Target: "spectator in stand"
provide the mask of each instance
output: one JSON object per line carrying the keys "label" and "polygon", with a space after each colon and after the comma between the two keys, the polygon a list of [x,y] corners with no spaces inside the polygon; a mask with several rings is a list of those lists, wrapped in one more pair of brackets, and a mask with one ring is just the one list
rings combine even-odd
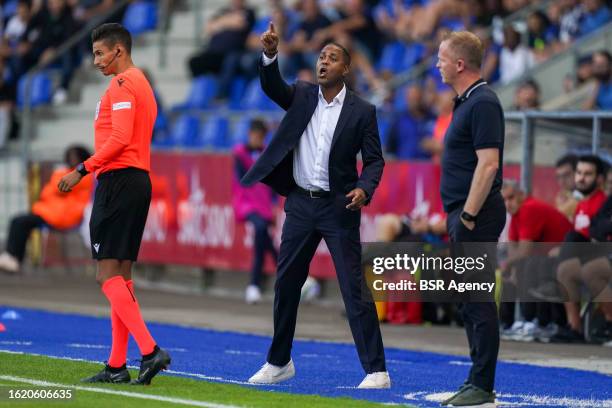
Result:
{"label": "spectator in stand", "polygon": [[[565,291],[564,298],[568,322],[568,326],[560,328],[557,334],[551,338],[551,342],[583,342],[584,338],[579,306],[580,295],[581,267],[591,261],[602,256],[601,247],[584,244],[591,242],[591,238],[589,228],[595,216],[601,208],[607,197],[602,189],[605,173],[605,164],[599,157],[592,155],[584,155],[578,159],[575,176],[576,187],[584,197],[577,205],[573,229],[565,237],[559,253],[559,264],[557,270],[557,279]],[[540,299],[551,301],[559,300],[557,285],[539,286],[530,293]]]}
{"label": "spectator in stand", "polygon": [[550,22],[547,16],[543,11],[537,10],[530,14],[527,19],[527,25],[528,45],[534,54],[534,56],[538,61],[542,61],[548,58],[550,51],[549,46],[555,42],[557,34],[554,26]]}
{"label": "spectator in stand", "polygon": [[[548,249],[542,246],[538,247],[533,243],[560,243],[573,226],[565,216],[551,205],[527,195],[514,180],[505,180],[502,189],[502,194],[508,212],[511,216],[509,231],[509,255],[502,270],[504,297],[504,301],[500,307],[502,321],[509,329],[502,332],[502,338],[523,341],[532,341],[536,339],[546,342],[556,333],[558,327],[566,324],[565,311],[562,304],[537,302],[528,294],[528,288],[537,286],[541,281],[549,281],[556,266],[554,260],[548,256]],[[514,321],[514,302],[507,302],[508,298],[515,299],[517,290],[523,319]]]}
{"label": "spectator in stand", "polygon": [[532,79],[528,79],[521,84],[517,89],[515,95],[515,103],[514,110],[532,110],[540,108],[540,89],[538,84]]}
{"label": "spectator in stand", "polygon": [[[612,340],[612,288],[610,284],[612,281],[612,267],[610,263],[610,247],[612,240],[612,195],[609,195],[606,201],[600,210],[595,216],[592,221],[589,231],[592,240],[605,244],[603,255],[591,261],[584,264],[581,270],[581,279],[591,292],[594,301],[599,302],[600,308],[604,316],[605,322],[591,333],[591,338],[602,343],[608,342]],[[608,183],[612,185],[612,168],[608,169]]]}
{"label": "spectator in stand", "polygon": [[583,13],[583,9],[577,0],[561,0],[559,3],[561,10],[561,14],[559,26],[559,39],[564,46],[566,46],[576,38],[579,28],[580,21]]}
{"label": "spectator in stand", "polygon": [[423,149],[432,155],[434,163],[439,164],[440,162],[444,147],[444,137],[452,119],[455,93],[450,87],[437,93],[435,109],[437,116],[434,125],[433,133],[431,138],[424,138],[421,145]]}
{"label": "spectator in stand", "polygon": [[564,80],[564,89],[566,93],[568,93],[583,85],[592,78],[592,57],[593,56],[589,55],[578,57],[577,65],[575,73],[567,74]]}
{"label": "spectator in stand", "polygon": [[16,88],[15,84],[6,80],[6,75],[5,60],[0,57],[0,151],[5,146],[9,138],[13,124],[16,95]]}
{"label": "spectator in stand", "polygon": [[[271,21],[274,25],[278,34],[283,41],[279,45],[279,53],[282,55],[290,54],[290,47],[287,45],[291,34],[291,24],[289,11],[284,8],[281,3],[274,1],[271,7],[270,17],[259,19],[248,37],[246,43],[248,54],[242,57],[241,67],[242,71],[246,72],[249,79],[258,75],[258,67],[261,56],[261,48],[260,37],[266,30]],[[291,58],[282,58],[283,63],[280,69],[283,75],[291,76],[295,75],[296,69]]]}
{"label": "spectator in stand", "polygon": [[521,76],[527,71],[534,66],[534,58],[530,49],[522,44],[520,40],[520,35],[512,26],[507,26],[504,30],[504,45],[500,54],[500,80],[502,84],[506,84]]}
{"label": "spectator in stand", "polygon": [[314,36],[314,42],[322,44],[344,34],[348,35],[352,38],[371,61],[375,61],[379,58],[382,48],[382,38],[378,30],[370,9],[366,5],[365,0],[346,0],[339,3],[339,7],[338,12],[340,19],[334,22],[330,26],[317,30]]}
{"label": "spectator in stand", "polygon": [[32,230],[46,225],[59,231],[73,229],[81,223],[84,210],[91,197],[93,185],[93,176],[85,176],[81,182],[68,193],[63,193],[58,190],[57,185],[62,177],[71,171],[78,164],[89,158],[90,154],[86,148],[79,146],[73,146],[66,149],[64,161],[67,166],[54,171],[49,182],[45,184],[38,199],[33,205],[30,212],[15,216],[11,221],[8,233],[8,237],[6,250],[0,256],[0,270],[9,273],[15,274],[19,272],[25,256],[26,244]]}
{"label": "spectator in stand", "polygon": [[556,163],[555,168],[555,175],[559,189],[559,190],[555,198],[555,207],[569,219],[570,221],[573,220],[578,202],[582,198],[582,194],[576,190],[575,183],[575,173],[578,160],[578,156],[571,154],[567,154],[559,159]]}
{"label": "spectator in stand", "polygon": [[423,95],[422,88],[416,84],[412,84],[406,88],[405,93],[406,105],[406,109],[398,114],[391,126],[385,151],[400,160],[408,160],[431,159],[430,153],[423,149],[423,141],[430,138],[433,132],[434,121],[435,119],[423,104]]}
{"label": "spectator in stand", "polygon": [[596,81],[596,86],[595,91],[589,99],[585,103],[583,107],[585,109],[602,109],[607,110],[612,109],[612,55],[606,49],[593,53],[592,60],[592,70],[593,76]]}
{"label": "spectator in stand", "polygon": [[[108,13],[118,2],[118,0],[68,0],[68,4],[72,7],[74,19],[78,22],[79,26],[83,26],[94,17]],[[121,23],[122,19],[127,8],[127,5],[120,8],[112,14],[105,20],[101,23]]]}
{"label": "spectator in stand", "polygon": [[584,36],[593,32],[602,27],[612,20],[612,12],[603,0],[582,0],[581,3],[584,11],[581,17],[579,25],[578,36]]}
{"label": "spectator in stand", "polygon": [[211,18],[205,26],[205,33],[210,39],[205,49],[191,57],[188,62],[190,72],[193,77],[208,74],[219,75],[219,98],[225,98],[229,93],[229,86],[240,64],[240,57],[244,54],[246,41],[255,21],[255,12],[247,6],[246,0],[232,0],[229,7],[224,8]]}
{"label": "spectator in stand", "polygon": [[17,4],[16,14],[9,19],[3,35],[4,39],[4,46],[9,48],[4,50],[3,55],[8,56],[5,52],[9,51],[8,55],[12,54],[12,51],[17,45],[24,33],[32,16],[32,0],[20,0]]}
{"label": "spectator in stand", "polygon": [[236,219],[241,222],[249,222],[253,228],[254,234],[253,252],[254,251],[250,285],[246,288],[245,299],[248,304],[253,304],[262,300],[260,287],[266,251],[270,253],[276,263],[278,255],[268,230],[273,221],[274,216],[273,209],[273,202],[274,194],[269,186],[259,183],[251,187],[242,187],[239,181],[251,167],[264,149],[264,140],[268,130],[265,122],[259,119],[253,119],[250,124],[247,143],[236,146],[233,151],[235,172],[232,185],[233,195],[233,205]]}
{"label": "spectator in stand", "polygon": [[[77,25],[72,16],[72,10],[65,0],[48,0],[45,6],[32,17],[21,39],[18,49],[18,60],[16,70],[16,78],[20,77],[38,63],[47,63],[55,57],[55,50],[76,32]],[[62,76],[61,83],[53,98],[55,104],[65,103],[67,97],[67,90],[77,65],[74,52],[66,52],[58,62],[62,64]]]}
{"label": "spectator in stand", "polygon": [[487,27],[481,27],[483,26],[475,28],[474,33],[478,36],[482,43],[484,52],[483,56],[482,77],[486,82],[493,83],[499,79],[499,60],[500,48],[492,39],[491,33]]}
{"label": "spectator in stand", "polygon": [[297,70],[308,68],[314,70],[312,61],[316,61],[315,55],[317,55],[322,45],[314,36],[317,31],[325,29],[331,25],[329,18],[322,13],[317,0],[305,0],[300,3],[301,19],[298,24],[297,28],[287,46],[291,54],[291,59],[293,64]]}

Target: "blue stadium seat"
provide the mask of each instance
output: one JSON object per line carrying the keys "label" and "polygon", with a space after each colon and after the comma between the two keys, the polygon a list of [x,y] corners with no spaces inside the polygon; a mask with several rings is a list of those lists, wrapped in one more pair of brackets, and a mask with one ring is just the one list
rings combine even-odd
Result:
{"label": "blue stadium seat", "polygon": [[143,1],[137,1],[130,4],[123,18],[123,25],[133,36],[137,36],[145,32],[150,31],[155,29],[157,25],[158,13],[157,4],[153,2]]}
{"label": "blue stadium seat", "polygon": [[242,99],[246,89],[247,84],[247,80],[242,76],[238,76],[234,78],[230,87],[229,104],[229,109],[240,109],[241,107]]}
{"label": "blue stadium seat", "polygon": [[231,145],[228,135],[229,124],[227,118],[223,117],[209,117],[201,127],[196,139],[195,140],[191,147],[200,148],[217,149],[219,150],[228,149]]}
{"label": "blue stadium seat", "polygon": [[247,142],[249,129],[252,118],[248,115],[242,115],[239,120],[235,122],[230,136],[231,141],[233,146],[238,144]]}
{"label": "blue stadium seat", "polygon": [[199,119],[196,115],[184,114],[177,118],[173,125],[169,137],[168,144],[169,148],[173,146],[178,147],[189,147],[193,146],[198,135],[199,125]]}
{"label": "blue stadium seat", "polygon": [[18,0],[6,0],[2,8],[3,18],[7,21],[16,14],[17,10]]}
{"label": "blue stadium seat", "polygon": [[406,97],[407,96],[405,96],[408,85],[404,85],[396,89],[394,96],[393,102],[393,106],[394,110],[400,112],[406,109],[407,108]]}
{"label": "blue stadium seat", "polygon": [[384,151],[384,147],[386,146],[391,124],[390,120],[384,115],[379,114],[377,117],[378,127],[381,144]]}
{"label": "blue stadium seat", "polygon": [[[51,102],[53,94],[53,88],[52,81],[48,73],[43,71],[33,76],[31,86],[30,95],[32,107],[48,104]],[[21,108],[25,102],[26,88],[26,82],[27,76],[23,76],[18,82],[17,99],[17,105]]]}
{"label": "blue stadium seat", "polygon": [[405,52],[402,57],[400,65],[400,71],[406,71],[410,69],[421,61],[426,51],[425,46],[421,43],[413,43],[405,47]]}
{"label": "blue stadium seat", "polygon": [[404,55],[406,51],[406,47],[402,42],[397,41],[392,43],[386,44],[383,49],[382,54],[379,61],[378,68],[379,71],[389,71],[395,73],[399,72],[401,70],[400,63],[404,59]]}
{"label": "blue stadium seat", "polygon": [[276,109],[276,105],[269,99],[262,89],[260,83],[259,78],[252,80],[247,86],[242,102],[242,108],[246,109],[263,110],[272,110]]}
{"label": "blue stadium seat", "polygon": [[179,112],[189,110],[199,110],[209,108],[212,100],[217,94],[218,88],[218,84],[215,78],[209,75],[205,75],[194,78],[192,81],[189,93],[186,100],[182,103],[171,108],[173,112]]}

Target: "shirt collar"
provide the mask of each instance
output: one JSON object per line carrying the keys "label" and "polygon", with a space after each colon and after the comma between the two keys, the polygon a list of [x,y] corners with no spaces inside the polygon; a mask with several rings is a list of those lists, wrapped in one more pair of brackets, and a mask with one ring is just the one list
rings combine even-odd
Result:
{"label": "shirt collar", "polygon": [[[329,105],[337,104],[342,105],[344,102],[347,93],[346,86],[347,85],[343,84],[343,87],[339,93],[337,94]],[[327,102],[324,97],[322,93],[321,87],[319,85],[319,89],[318,94],[320,100],[327,105]]]}
{"label": "shirt collar", "polygon": [[473,92],[473,91],[479,87],[487,84],[488,83],[481,78],[480,78],[467,88],[465,92],[462,95],[454,97],[455,107],[469,98]]}

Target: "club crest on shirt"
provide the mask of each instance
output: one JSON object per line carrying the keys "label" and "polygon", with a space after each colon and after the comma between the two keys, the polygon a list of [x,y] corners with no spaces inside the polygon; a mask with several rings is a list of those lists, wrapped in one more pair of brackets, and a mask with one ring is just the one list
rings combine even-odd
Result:
{"label": "club crest on shirt", "polygon": [[123,78],[118,78],[117,81],[119,86],[122,86],[125,81],[125,79]]}

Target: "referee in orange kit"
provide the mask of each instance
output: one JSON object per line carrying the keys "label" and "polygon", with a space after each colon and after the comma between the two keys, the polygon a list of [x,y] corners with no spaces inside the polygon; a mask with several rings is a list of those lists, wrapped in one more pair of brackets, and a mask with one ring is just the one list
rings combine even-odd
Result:
{"label": "referee in orange kit", "polygon": [[88,173],[95,172],[98,180],[90,223],[90,232],[93,258],[97,261],[97,281],[111,304],[112,346],[110,356],[104,369],[83,382],[129,383],[130,375],[126,367],[126,362],[129,334],[133,336],[143,357],[138,378],[130,383],[149,385],[154,376],[170,364],[170,355],[164,350],[159,348],[149,332],[141,315],[139,305],[134,295],[131,273],[132,264],[136,261],[146,221],[151,198],[150,165],[150,146],[157,109],[153,91],[143,73],[131,62],[131,35],[121,24],[105,24],[96,28],[92,33],[94,64],[105,76],[114,76],[96,108],[94,124],[95,134],[95,154],[61,179],[58,185],[59,191],[68,192]]}

